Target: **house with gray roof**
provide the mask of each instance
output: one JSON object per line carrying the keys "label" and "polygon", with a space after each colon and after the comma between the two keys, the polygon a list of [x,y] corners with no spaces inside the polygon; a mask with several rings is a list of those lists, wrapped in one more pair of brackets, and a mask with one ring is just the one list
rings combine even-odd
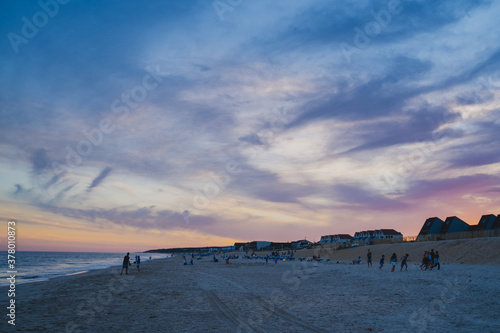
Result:
{"label": "house with gray roof", "polygon": [[459,218],[455,216],[449,216],[451,217],[447,217],[440,230],[440,234],[443,234],[457,232],[463,232],[468,231],[470,226],[465,222]]}
{"label": "house with gray roof", "polygon": [[444,221],[443,221],[437,217],[431,217],[426,220],[419,233],[418,236],[424,236],[428,235],[439,234],[443,224],[444,224]]}
{"label": "house with gray roof", "polygon": [[483,215],[480,219],[477,225],[472,225],[469,227],[469,231],[491,230],[495,221],[497,217],[498,216],[491,214],[487,214],[489,215]]}

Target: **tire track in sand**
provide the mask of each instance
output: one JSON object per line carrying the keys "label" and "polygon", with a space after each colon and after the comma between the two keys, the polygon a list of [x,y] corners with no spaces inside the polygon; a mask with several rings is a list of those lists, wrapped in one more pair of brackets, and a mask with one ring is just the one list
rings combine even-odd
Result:
{"label": "tire track in sand", "polygon": [[[286,322],[291,323],[304,329],[309,332],[325,332],[325,331],[310,324],[304,323],[304,320],[280,308],[273,304],[268,304],[268,301],[263,300],[262,298],[250,292],[246,288],[239,284],[227,278],[212,274],[208,273],[202,273],[200,272],[196,274],[200,277],[210,277],[213,284],[214,280],[223,281],[232,285],[240,290],[245,292],[247,300],[255,307],[260,308],[278,316],[285,320]],[[239,325],[249,326],[255,330],[258,331],[256,328],[247,323],[235,314]],[[230,311],[232,312],[215,294],[211,291],[214,296]],[[207,293],[207,288],[205,288],[199,282],[199,284]]]}
{"label": "tire track in sand", "polygon": [[213,290],[213,286],[211,286],[204,278],[209,274],[199,273],[197,272],[192,275],[199,276],[198,283],[199,287],[203,290],[212,308],[221,319],[226,320],[236,326],[238,332],[241,329],[245,329],[246,332],[254,332],[261,333],[261,331],[252,325],[246,322],[236,313],[232,309],[226,305],[226,303],[219,298]]}
{"label": "tire track in sand", "polygon": [[248,323],[247,323],[242,319],[221,300],[213,291],[209,290],[204,290],[207,297],[210,303],[215,310],[218,315],[224,319],[235,324],[239,328],[245,328],[247,331],[260,333],[261,331],[256,328]]}
{"label": "tire track in sand", "polygon": [[292,323],[303,328],[308,332],[316,332],[321,333],[325,332],[325,331],[314,326],[310,324],[305,324],[303,319],[301,319],[294,315],[274,305],[269,305],[267,301],[264,300],[258,296],[252,294],[248,294],[247,299],[255,306],[257,306],[269,311],[285,320],[287,322]]}

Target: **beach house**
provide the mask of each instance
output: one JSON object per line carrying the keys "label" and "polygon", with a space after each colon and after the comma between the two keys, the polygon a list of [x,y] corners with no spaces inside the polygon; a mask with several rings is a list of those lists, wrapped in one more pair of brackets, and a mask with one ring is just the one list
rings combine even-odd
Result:
{"label": "beach house", "polygon": [[272,250],[280,250],[291,249],[291,243],[289,242],[272,242],[267,248],[267,249]]}
{"label": "beach house", "polygon": [[365,231],[360,231],[362,232],[355,232],[353,239],[353,241],[359,240],[363,238],[364,232]]}
{"label": "beach house", "polygon": [[312,244],[313,243],[305,239],[302,240],[298,240],[298,241],[291,242],[292,248],[297,249],[305,248]]}
{"label": "beach house", "polygon": [[353,237],[351,235],[347,234],[335,234],[337,235],[332,235],[332,243],[342,243],[350,241]]}
{"label": "beach house", "polygon": [[463,232],[468,231],[470,226],[465,222],[459,218],[455,216],[449,216],[451,217],[447,217],[440,230],[440,234],[452,233],[457,232]]}
{"label": "beach house", "polygon": [[363,232],[363,237],[366,241],[367,240],[375,238],[375,230],[368,230]]}
{"label": "beach house", "polygon": [[424,236],[428,235],[439,234],[442,227],[444,223],[442,220],[437,217],[431,217],[426,220],[419,233],[418,236]]}
{"label": "beach house", "polygon": [[332,243],[332,240],[334,235],[323,235],[325,236],[321,236],[321,238],[319,242],[317,243],[321,244],[325,244]]}
{"label": "beach house", "polygon": [[251,250],[255,250],[259,251],[271,245],[271,242],[267,241],[253,241],[251,242],[250,243],[250,248]]}
{"label": "beach house", "polygon": [[374,239],[385,239],[402,240],[403,236],[402,233],[399,232],[393,229],[380,229],[374,231]]}
{"label": "beach house", "polygon": [[237,242],[234,244],[235,250],[236,251],[248,251],[248,243]]}
{"label": "beach house", "polygon": [[472,225],[469,227],[469,231],[474,231],[491,230],[495,221],[497,217],[498,216],[491,214],[487,214],[489,215],[483,215],[480,219],[477,225]]}

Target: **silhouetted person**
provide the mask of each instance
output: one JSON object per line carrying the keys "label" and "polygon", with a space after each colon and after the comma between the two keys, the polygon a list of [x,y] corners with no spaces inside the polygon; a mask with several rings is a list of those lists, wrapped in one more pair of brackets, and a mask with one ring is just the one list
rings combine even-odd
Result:
{"label": "silhouetted person", "polygon": [[130,264],[130,254],[128,251],[127,254],[125,257],[124,256],[122,268],[121,275],[123,274],[123,270],[125,270],[126,274],[128,274],[128,268]]}
{"label": "silhouetted person", "polygon": [[396,253],[392,253],[394,254],[391,257],[391,263],[392,267],[391,272],[394,272],[397,262],[397,257]]}
{"label": "silhouetted person", "polygon": [[407,260],[409,256],[407,253],[402,259],[401,264],[401,268],[400,270],[401,272],[404,266],[406,271],[408,270]]}
{"label": "silhouetted person", "polygon": [[427,270],[429,265],[429,252],[427,251],[425,251],[422,260],[422,264],[420,266],[421,271],[424,267],[426,271]]}
{"label": "silhouetted person", "polygon": [[438,270],[440,270],[439,255],[439,251],[436,251],[434,258],[434,267],[438,266],[436,267],[438,267]]}

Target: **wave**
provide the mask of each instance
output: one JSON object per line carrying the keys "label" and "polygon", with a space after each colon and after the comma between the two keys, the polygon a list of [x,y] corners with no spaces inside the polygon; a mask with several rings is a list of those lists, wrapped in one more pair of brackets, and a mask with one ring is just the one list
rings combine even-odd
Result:
{"label": "wave", "polygon": [[[115,253],[73,253],[55,252],[51,253],[37,252],[20,252],[18,257],[17,264],[18,268],[16,278],[16,283],[25,283],[45,281],[51,278],[81,274],[90,271],[107,268],[115,266],[121,267],[123,258],[123,254]],[[151,260],[171,258],[172,254],[160,254],[138,253],[136,254],[141,256],[143,262]],[[5,273],[7,269],[6,265],[0,262],[0,286],[7,286],[9,283],[6,278],[10,277]],[[133,253],[130,258],[133,260],[135,253]]]}

